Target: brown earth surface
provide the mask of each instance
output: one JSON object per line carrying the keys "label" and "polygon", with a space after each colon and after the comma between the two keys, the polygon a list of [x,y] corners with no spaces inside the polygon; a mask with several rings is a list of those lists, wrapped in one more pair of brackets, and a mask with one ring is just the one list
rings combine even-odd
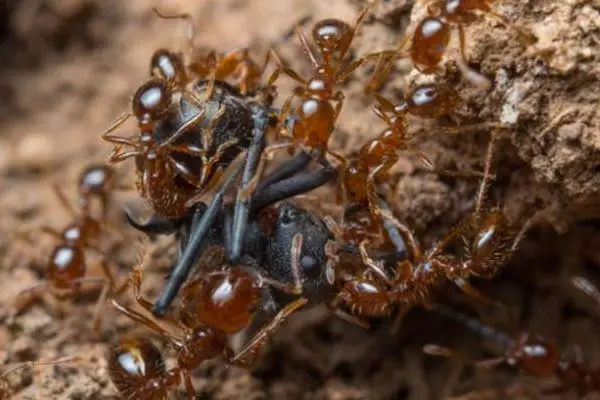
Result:
{"label": "brown earth surface", "polygon": [[[0,175],[0,322],[0,364],[81,354],[86,359],[76,364],[39,368],[7,377],[17,399],[113,399],[119,396],[108,379],[104,352],[122,334],[145,331],[108,309],[100,338],[92,334],[91,323],[95,293],[60,306],[51,300],[36,303],[12,320],[8,318],[8,309],[18,291],[41,280],[46,259],[55,242],[38,231],[40,226],[62,227],[70,217],[53,196],[50,183],[57,182],[73,197],[77,176],[85,164],[104,161],[111,149],[98,136],[128,106],[131,94],[147,78],[150,55],[159,47],[185,49],[184,25],[155,17],[147,0],[0,0]],[[464,100],[460,122],[500,122],[512,125],[500,137],[495,154],[496,177],[488,202],[501,207],[515,227],[540,212],[512,262],[494,280],[473,282],[484,294],[506,305],[508,312],[476,306],[482,321],[511,334],[530,329],[557,341],[567,357],[572,357],[574,345],[582,347],[586,366],[600,369],[599,305],[572,287],[570,277],[578,273],[600,284],[600,33],[600,2],[596,0],[502,0],[492,5],[502,16],[537,35],[537,44],[525,47],[514,30],[489,17],[467,27],[469,64],[494,81],[490,91],[465,83],[450,57],[438,75],[423,77],[401,62],[381,93],[395,99],[408,85],[429,79],[454,85]],[[478,371],[470,360],[496,355],[501,349],[460,326],[420,307],[410,311],[397,333],[392,333],[388,321],[376,321],[368,332],[330,316],[324,308],[298,313],[276,334],[253,372],[225,367],[221,361],[208,362],[193,373],[199,398],[232,399],[440,399],[482,390],[480,398],[516,398],[500,388],[519,385],[540,394],[540,398],[577,398],[574,392],[552,396],[541,393],[558,382],[553,378],[541,380],[507,367]],[[299,20],[315,21],[328,16],[353,21],[364,3],[357,0],[304,1],[232,0],[213,1],[167,0],[156,4],[166,13],[189,12],[198,24],[198,44],[223,51],[248,45],[259,56],[273,45],[302,74],[309,66],[295,37],[288,35]],[[390,199],[396,214],[409,224],[426,245],[438,239],[473,208],[478,178],[449,176],[429,171],[415,157],[407,156],[398,163]],[[480,169],[489,132],[445,134],[438,127],[454,122],[413,120],[410,129],[427,131],[415,143],[442,170]],[[382,0],[366,21],[356,41],[356,55],[395,46],[426,11],[422,4],[408,0]],[[361,88],[370,71],[362,68],[344,89],[347,98],[333,141],[333,148],[348,154],[384,128],[369,109],[372,100],[362,96]],[[140,251],[135,234],[127,227],[122,236],[108,243],[123,280]],[[150,299],[156,296],[173,254],[167,253],[150,265],[143,284]],[[421,348],[429,342],[454,348],[461,355],[447,360],[424,355]],[[449,287],[443,287],[439,297],[474,313],[474,305]],[[112,210],[115,225],[123,204],[135,200],[135,192],[119,194]],[[133,183],[132,165],[128,162],[119,167],[120,180]],[[293,89],[290,80],[281,78],[279,102]],[[32,232],[32,244],[15,238],[16,232]],[[176,398],[186,398],[181,388]]]}

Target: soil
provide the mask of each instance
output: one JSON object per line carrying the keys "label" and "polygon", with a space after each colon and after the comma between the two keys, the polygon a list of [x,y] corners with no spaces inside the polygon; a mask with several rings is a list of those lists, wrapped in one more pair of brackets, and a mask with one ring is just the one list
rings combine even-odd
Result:
{"label": "soil", "polygon": [[[52,194],[50,183],[57,183],[74,199],[77,175],[87,163],[103,162],[111,149],[98,136],[128,106],[131,94],[147,78],[150,55],[159,47],[185,49],[185,29],[181,23],[156,18],[148,1],[84,0],[0,0],[0,121],[0,255],[3,262],[0,272],[0,361],[5,364],[75,355],[85,358],[79,362],[12,374],[7,377],[17,399],[116,399],[119,395],[108,379],[104,355],[108,345],[127,333],[145,331],[107,309],[101,336],[92,334],[91,317],[97,292],[60,304],[50,299],[37,302],[11,321],[7,309],[20,289],[39,282],[54,239],[38,233],[41,226],[63,227],[69,216]],[[489,204],[499,206],[517,228],[533,215],[537,217],[510,264],[493,280],[473,280],[473,284],[487,296],[505,305],[506,311],[468,301],[450,286],[441,288],[436,298],[479,316],[480,320],[512,335],[527,329],[555,340],[568,358],[577,345],[583,350],[586,368],[600,368],[599,304],[570,285],[572,275],[581,275],[600,285],[600,8],[598,0],[501,0],[492,4],[495,11],[539,38],[535,45],[525,46],[514,29],[489,16],[466,27],[468,64],[494,81],[491,89],[481,89],[462,79],[450,53],[443,69],[434,76],[422,76],[401,61],[381,93],[395,100],[409,85],[429,80],[452,84],[464,99],[459,123],[500,122],[511,126],[501,133],[495,152],[496,179],[490,189]],[[472,360],[498,355],[502,349],[424,307],[411,310],[395,333],[387,320],[373,322],[369,332],[332,317],[324,308],[295,314],[270,342],[257,367],[250,372],[210,361],[193,373],[199,398],[230,399],[438,399],[478,392],[482,398],[518,398],[503,387],[526,388],[542,398],[577,398],[573,391],[552,396],[543,392],[557,384],[556,378],[538,379],[509,367],[478,370]],[[310,68],[295,37],[290,34],[298,20],[313,22],[328,16],[353,21],[364,3],[357,0],[303,1],[233,0],[211,1],[164,1],[158,4],[165,13],[190,12],[198,25],[197,45],[223,50],[247,46],[260,56],[272,45],[302,74]],[[389,195],[395,212],[414,229],[425,245],[431,244],[472,211],[478,179],[432,172],[409,154],[398,163]],[[444,133],[441,128],[457,120],[423,121],[415,118],[410,129],[427,131],[414,142],[440,170],[480,169],[490,131],[453,134]],[[427,10],[423,4],[409,0],[381,0],[356,39],[356,55],[395,46]],[[371,111],[360,89],[371,71],[361,69],[344,89],[346,100],[333,141],[334,148],[347,154],[384,128]],[[127,227],[107,245],[123,279],[140,252],[134,233]],[[148,267],[143,286],[149,298],[155,297],[174,254],[167,251]],[[421,347],[430,342],[455,349],[457,356],[446,359],[424,355]],[[117,194],[112,217],[119,226],[121,206],[136,199],[136,192]],[[119,170],[119,180],[133,182],[132,163],[124,163]],[[279,92],[283,100],[293,87],[290,80],[282,77]],[[18,232],[31,232],[32,244],[18,239]]]}

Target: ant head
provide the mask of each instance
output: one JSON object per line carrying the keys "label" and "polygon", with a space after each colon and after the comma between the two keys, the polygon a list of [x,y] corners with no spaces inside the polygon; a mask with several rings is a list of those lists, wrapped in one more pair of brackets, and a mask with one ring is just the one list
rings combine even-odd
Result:
{"label": "ant head", "polygon": [[95,194],[100,195],[106,193],[111,182],[114,176],[114,170],[108,166],[104,165],[93,165],[87,167],[80,176],[78,184],[79,192],[84,195]]}
{"label": "ant head", "polygon": [[414,115],[431,118],[439,117],[448,114],[461,103],[457,92],[450,86],[442,84],[425,84],[418,86],[411,91],[406,101],[411,113]]}
{"label": "ant head", "polygon": [[164,117],[169,110],[171,103],[171,90],[167,81],[159,78],[152,78],[142,85],[135,93],[132,100],[132,109],[135,116],[141,123],[146,124],[159,120]]}
{"label": "ant head", "polygon": [[159,78],[161,78],[167,81],[173,82],[178,85],[183,85],[187,79],[184,65],[180,56],[165,49],[158,49],[153,55],[150,62],[150,74]]}
{"label": "ant head", "polygon": [[342,56],[345,54],[349,47],[352,36],[352,30],[350,26],[341,20],[333,19],[325,19],[316,23],[312,31],[312,38],[322,54],[330,54],[336,52]]}
{"label": "ant head", "polygon": [[132,337],[123,340],[117,345],[110,348],[107,354],[109,376],[111,380],[120,393],[126,398],[166,398],[167,392],[167,388],[159,384],[152,384],[152,382],[160,383],[160,379],[166,375],[165,363],[159,350],[151,341],[141,337]]}
{"label": "ant head", "polygon": [[260,299],[261,291],[256,279],[242,267],[234,266],[225,270],[213,272],[205,275],[201,278],[190,282],[183,289],[182,301],[185,306],[182,311],[182,319],[193,323],[192,327],[200,324],[215,328],[228,334],[237,333],[250,325],[257,304]]}
{"label": "ant head", "polygon": [[[273,226],[271,235],[266,238],[265,260],[263,266],[267,271],[266,275],[273,279],[289,283],[294,283],[294,276],[292,267],[296,256],[300,271],[301,279],[303,283],[303,295],[307,297],[313,302],[321,299],[329,294],[325,274],[327,259],[325,248],[326,243],[333,239],[333,235],[320,218],[308,210],[300,208],[288,202],[282,202],[278,207],[278,214]],[[293,252],[294,239],[298,234],[302,236],[301,247],[297,255]]]}
{"label": "ant head", "polygon": [[68,289],[72,288],[73,282],[82,278],[85,276],[86,268],[85,257],[83,249],[79,246],[63,244],[56,247],[51,254],[46,273],[47,279],[58,289]]}
{"label": "ant head", "polygon": [[512,347],[508,349],[507,356],[507,363],[514,365],[518,364],[526,371],[534,375],[542,377],[549,377],[555,374],[558,365],[560,361],[561,357],[556,345],[536,335],[523,332],[515,342]]}

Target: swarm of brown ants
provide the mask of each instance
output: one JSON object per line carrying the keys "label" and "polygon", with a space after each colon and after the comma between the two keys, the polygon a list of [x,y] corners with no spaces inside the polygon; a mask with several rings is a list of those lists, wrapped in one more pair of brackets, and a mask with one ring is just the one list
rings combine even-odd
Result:
{"label": "swarm of brown ants", "polygon": [[[189,399],[196,398],[191,372],[207,360],[218,358],[231,365],[251,367],[271,335],[298,310],[326,304],[336,316],[368,329],[371,318],[399,317],[411,307],[422,306],[460,323],[507,348],[504,355],[477,364],[494,365],[503,362],[539,377],[556,376],[560,383],[555,392],[575,391],[582,396],[600,389],[600,374],[585,368],[582,359],[563,359],[555,343],[528,331],[514,339],[446,305],[432,302],[430,294],[440,285],[453,282],[467,297],[494,303],[468,283],[473,278],[492,279],[513,255],[530,225],[511,227],[500,209],[487,205],[486,193],[493,178],[494,144],[499,131],[511,128],[495,122],[456,128],[489,130],[490,136],[473,213],[432,247],[425,250],[385,196],[391,170],[402,152],[414,152],[426,166],[435,169],[425,154],[412,146],[407,117],[434,118],[454,113],[462,100],[453,86],[426,83],[412,88],[398,104],[377,93],[398,58],[409,58],[420,73],[435,74],[444,58],[454,27],[460,40],[457,64],[467,80],[479,86],[489,86],[487,79],[466,65],[464,25],[489,15],[511,25],[492,8],[492,0],[432,0],[414,32],[398,42],[398,48],[351,57],[352,42],[371,9],[367,6],[352,23],[327,18],[314,23],[309,39],[299,26],[295,33],[312,68],[310,76],[301,76],[271,49],[261,64],[245,48],[226,53],[212,51],[199,56],[192,47],[186,55],[159,48],[150,59],[150,76],[133,95],[131,109],[100,135],[104,141],[114,146],[106,165],[92,165],[80,174],[78,208],[71,204],[58,186],[54,191],[74,220],[63,229],[42,228],[59,241],[48,260],[45,281],[20,293],[14,304],[14,314],[22,313],[30,296],[47,290],[58,297],[75,294],[84,283],[102,286],[95,327],[99,331],[105,303],[164,339],[176,350],[175,366],[167,370],[161,351],[147,336],[125,337],[106,352],[110,379],[124,399],[166,399],[182,382]],[[146,258],[132,268],[127,279],[119,282],[107,257],[100,261],[104,278],[87,277],[86,252],[106,253],[99,245],[101,236],[112,229],[107,217],[114,191],[128,189],[115,181],[114,166],[130,159],[135,160],[137,192],[151,207],[154,215],[141,222],[130,208],[124,211],[130,227],[148,236],[173,235],[180,251],[160,295],[153,301],[144,297],[141,290]],[[368,65],[375,71],[364,85],[365,96],[373,96],[372,112],[384,123],[385,129],[349,156],[328,148],[345,98],[341,87],[358,69]],[[295,199],[327,184],[334,184],[342,212],[339,218],[307,208]],[[277,81],[289,77],[298,84],[277,108]],[[573,284],[600,301],[600,294],[590,283],[577,276]],[[119,133],[120,126],[131,117],[137,121],[137,132],[127,137]],[[242,331],[250,338],[238,350],[232,347],[229,338]],[[423,349],[430,354],[453,356],[454,351],[434,344]],[[183,20],[193,28],[191,15],[166,15],[154,9],[159,18]],[[124,303],[122,296],[131,291],[140,311]],[[274,155],[285,149],[289,157],[274,167]],[[532,38],[520,28],[514,30],[526,45]],[[76,361],[74,358],[36,363],[42,365]],[[0,386],[0,398],[10,398],[9,390]],[[451,250],[464,241],[465,249],[458,254]],[[0,377],[29,366],[23,363]],[[98,213],[92,205],[94,199],[101,205]]]}

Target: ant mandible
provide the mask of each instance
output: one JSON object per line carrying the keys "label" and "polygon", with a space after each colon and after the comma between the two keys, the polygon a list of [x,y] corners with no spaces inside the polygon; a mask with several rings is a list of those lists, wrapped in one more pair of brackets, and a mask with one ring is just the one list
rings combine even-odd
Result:
{"label": "ant mandible", "polygon": [[[46,267],[46,281],[34,285],[19,292],[12,310],[13,314],[20,312],[24,307],[19,300],[24,296],[35,295],[41,291],[50,290],[52,294],[61,300],[65,295],[78,291],[82,284],[89,283],[102,285],[104,289],[98,300],[95,321],[95,332],[99,331],[101,323],[100,308],[107,294],[115,289],[117,294],[125,288],[116,289],[116,283],[103,251],[96,244],[101,235],[104,228],[111,228],[110,224],[104,220],[95,218],[90,213],[89,206],[91,198],[98,197],[102,203],[102,209],[104,215],[113,187],[112,170],[102,166],[93,165],[86,168],[80,176],[78,188],[80,196],[81,211],[77,212],[64,193],[58,185],[53,185],[52,188],[60,203],[69,213],[73,220],[61,232],[47,226],[41,228],[42,232],[49,234],[60,240],[60,244],[55,247],[49,257]],[[105,277],[86,277],[87,264],[85,252],[87,248],[93,250],[103,256],[99,264]]]}
{"label": "ant mandible", "polygon": [[[133,320],[145,326],[167,340],[177,351],[177,365],[172,369],[166,372],[159,350],[146,339],[127,340],[110,350],[108,363],[111,380],[123,395],[154,399],[165,398],[167,393],[183,381],[190,400],[195,399],[195,391],[191,378],[191,372],[207,360],[222,357],[231,365],[248,366],[253,363],[258,352],[270,335],[276,331],[286,318],[307,303],[307,298],[301,297],[287,304],[235,354],[227,342],[228,335],[239,332],[250,326],[254,315],[263,304],[266,296],[270,296],[266,291],[268,285],[274,284],[287,290],[287,285],[271,281],[267,282],[252,269],[239,265],[208,273],[185,284],[179,320],[168,316],[162,321],[181,332],[180,337],[176,336],[150,318],[112,299],[112,304],[117,310]],[[132,272],[130,279],[136,301],[144,309],[151,312],[154,305],[140,295],[143,264],[138,264]],[[141,364],[151,367],[139,374]]]}
{"label": "ant mandible", "polygon": [[[575,359],[570,360],[562,358],[557,344],[536,334],[528,332],[521,332],[515,340],[508,335],[482,323],[451,308],[440,304],[435,304],[432,309],[440,314],[464,325],[485,338],[496,342],[503,346],[505,350],[504,355],[476,362],[479,367],[491,367],[504,363],[518,368],[536,377],[545,378],[556,376],[560,382],[559,386],[543,392],[550,394],[564,393],[570,390],[575,389],[580,399],[591,393],[600,391],[600,369],[591,370],[585,367],[581,349],[575,348]],[[423,349],[427,353],[432,355],[453,356],[452,350],[436,345],[428,345]]]}

